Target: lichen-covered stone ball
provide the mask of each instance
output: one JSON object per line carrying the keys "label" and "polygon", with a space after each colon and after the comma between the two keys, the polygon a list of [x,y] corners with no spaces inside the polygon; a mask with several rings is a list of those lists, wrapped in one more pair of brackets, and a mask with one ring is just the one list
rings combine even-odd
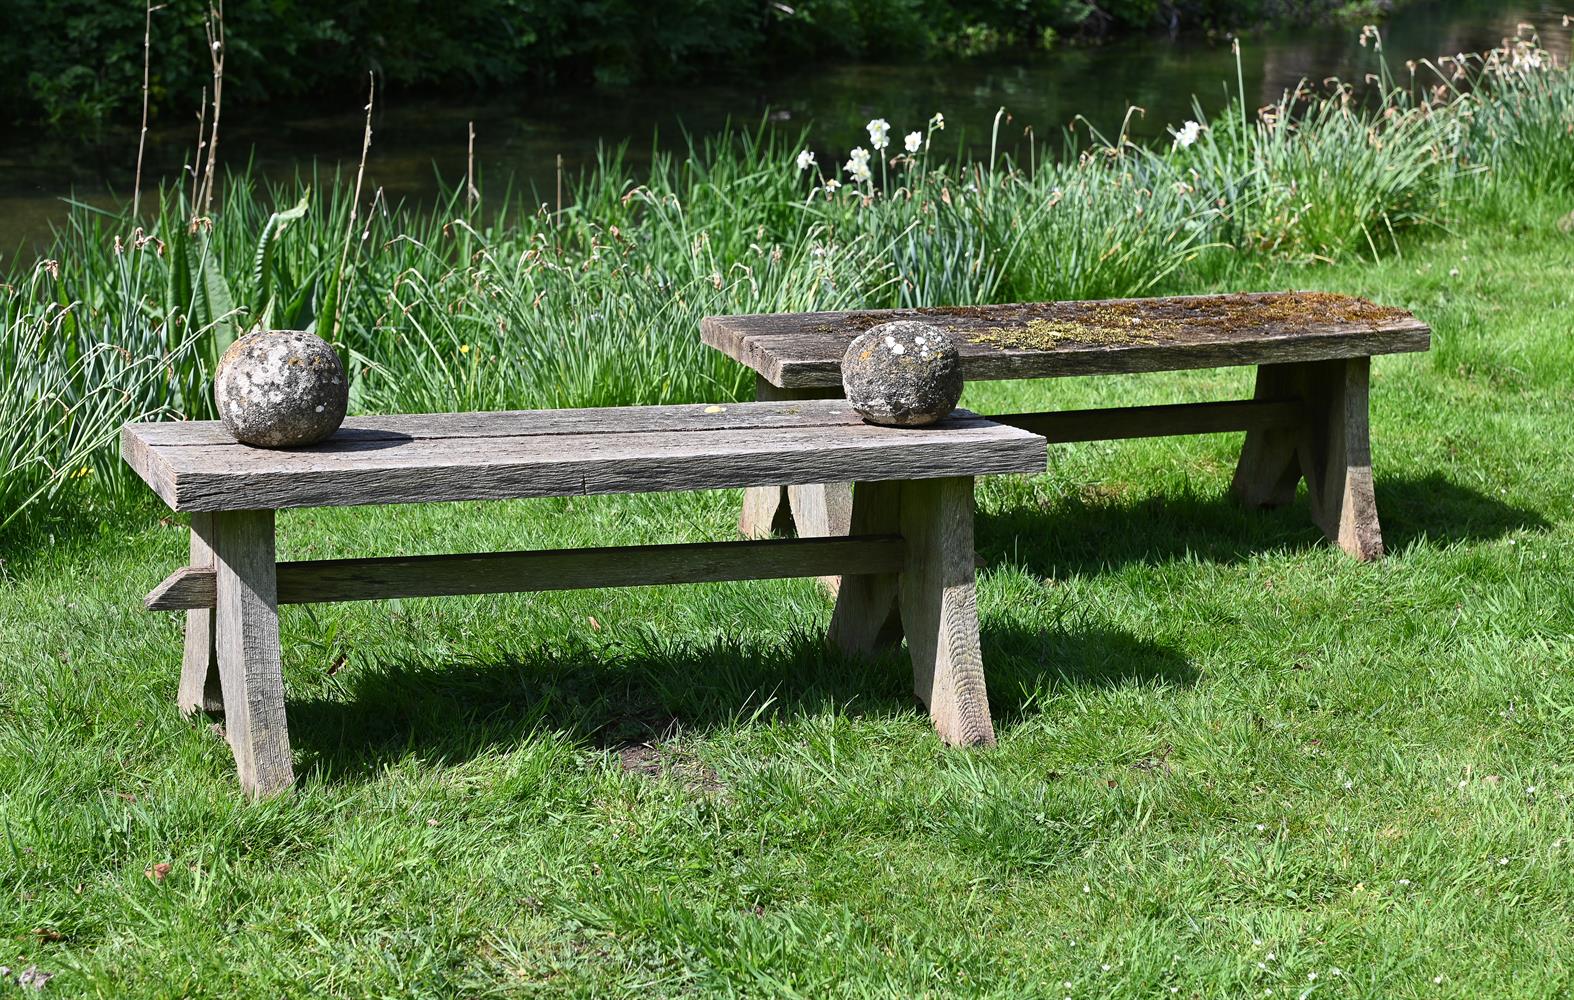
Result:
{"label": "lichen-covered stone ball", "polygon": [[869,423],[890,426],[924,426],[940,420],[954,409],[962,393],[963,381],[959,354],[951,337],[938,327],[917,321],[894,321],[872,327],[851,342],[841,366],[844,391],[853,408]]}
{"label": "lichen-covered stone ball", "polygon": [[280,330],[254,332],[235,341],[220,358],[215,378],[214,397],[223,425],[238,441],[250,445],[274,448],[309,445],[325,440],[336,431],[345,417],[348,401],[348,381],[340,359],[328,343],[309,332]]}

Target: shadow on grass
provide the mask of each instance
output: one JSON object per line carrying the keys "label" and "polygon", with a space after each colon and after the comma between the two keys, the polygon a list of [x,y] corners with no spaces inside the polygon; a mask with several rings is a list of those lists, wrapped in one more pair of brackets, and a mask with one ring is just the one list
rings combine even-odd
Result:
{"label": "shadow on grass", "polygon": [[1537,511],[1513,505],[1471,488],[1450,481],[1439,472],[1417,479],[1377,480],[1376,493],[1386,546],[1391,551],[1398,551],[1416,542],[1429,542],[1436,545],[1496,539],[1519,530],[1549,531],[1553,525]]}
{"label": "shadow on grass", "polygon": [[[350,783],[370,778],[388,763],[410,756],[447,766],[554,731],[595,747],[618,750],[669,738],[676,732],[701,733],[756,719],[800,719],[832,712],[849,718],[916,713],[906,653],[852,660],[828,650],[817,635],[800,635],[779,643],[741,642],[722,636],[702,642],[651,628],[604,648],[573,641],[526,652],[503,652],[453,662],[376,664],[353,671],[344,698],[291,700],[291,735],[307,772]],[[1023,506],[979,517],[979,548],[1033,568],[1095,572],[1104,566],[1165,560],[1185,555],[1226,563],[1269,551],[1298,550],[1327,543],[1310,523],[1304,497],[1281,511],[1246,511],[1223,496],[1158,496],[1127,504],[1064,503],[1052,512]],[[1132,634],[1074,622],[1051,623],[1040,629],[998,620],[987,624],[982,637],[995,725],[1003,736],[1030,714],[1045,688],[1139,685],[1180,688],[1194,683],[1195,671],[1176,649]],[[1377,485],[1388,547],[1395,550],[1424,539],[1437,544],[1494,538],[1515,530],[1548,528],[1542,516],[1434,475],[1416,479],[1385,479]]]}
{"label": "shadow on grass", "polygon": [[[509,748],[541,732],[558,732],[591,746],[613,750],[728,726],[833,713],[852,718],[925,712],[911,694],[911,672],[905,650],[871,658],[846,658],[824,646],[818,637],[798,636],[783,643],[741,646],[723,637],[701,643],[646,634],[633,649],[611,654],[582,647],[430,665],[398,663],[357,670],[343,699],[291,700],[288,707],[292,743],[306,757],[304,770],[338,781],[366,780],[388,763],[412,755],[440,765],[454,765],[496,748]],[[1037,692],[1060,685],[1191,684],[1196,673],[1175,650],[1126,634],[1105,630],[1036,632],[1008,626],[986,629],[982,638],[995,725],[1002,735],[1033,710]]]}
{"label": "shadow on grass", "polygon": [[[1295,551],[1328,544],[1311,521],[1304,485],[1294,505],[1272,510],[1247,510],[1225,495],[1156,495],[1130,502],[1088,503],[1073,496],[1050,510],[1024,506],[979,515],[977,527],[978,548],[992,559],[1002,557],[1040,573],[1096,573],[1106,567],[1145,562],[1163,562],[1186,556],[1210,562],[1232,563],[1271,551]],[[1419,478],[1380,478],[1375,485],[1385,549],[1395,553],[1419,541],[1440,545],[1497,538],[1520,529],[1545,530],[1552,526],[1539,512],[1510,504],[1435,473]]]}

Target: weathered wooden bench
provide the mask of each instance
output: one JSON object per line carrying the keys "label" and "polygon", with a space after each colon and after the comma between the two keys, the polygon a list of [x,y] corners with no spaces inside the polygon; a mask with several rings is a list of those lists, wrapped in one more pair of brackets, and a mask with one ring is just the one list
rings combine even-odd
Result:
{"label": "weathered wooden bench", "polygon": [[[946,328],[958,341],[967,380],[1022,379],[1257,365],[1255,397],[1245,400],[1000,415],[991,419],[1034,431],[1053,443],[1233,431],[1246,431],[1232,490],[1248,506],[1276,506],[1294,501],[1300,479],[1307,481],[1312,517],[1330,539],[1359,560],[1379,558],[1382,544],[1372,481],[1368,424],[1369,365],[1372,355],[1429,350],[1430,329],[1407,312],[1347,296],[1296,292],[879,311],[720,316],[703,320],[702,341],[755,371],[760,399],[808,399],[841,395],[840,362],[850,340],[873,325],[895,319],[921,319]],[[824,483],[750,489],[739,525],[752,538],[794,528],[801,537],[846,534],[852,511],[846,484]]]}
{"label": "weathered wooden bench", "polygon": [[[243,787],[257,795],[291,786],[293,770],[286,720],[277,608],[278,604],[835,575],[845,575],[830,626],[830,641],[854,654],[907,637],[916,688],[942,738],[955,745],[992,743],[974,597],[973,476],[1043,470],[1044,438],[960,410],[932,429],[908,430],[867,426],[841,401],[813,401],[351,418],[329,442],[298,450],[262,450],[235,443],[217,422],[139,423],[122,428],[123,457],[173,510],[191,512],[190,565],[174,573],[146,597],[149,610],[186,610],[185,652],[177,700],[182,711],[221,711]],[[848,532],[837,538],[700,543],[572,550],[275,562],[275,510],[288,508],[713,489],[845,480],[855,482]]]}

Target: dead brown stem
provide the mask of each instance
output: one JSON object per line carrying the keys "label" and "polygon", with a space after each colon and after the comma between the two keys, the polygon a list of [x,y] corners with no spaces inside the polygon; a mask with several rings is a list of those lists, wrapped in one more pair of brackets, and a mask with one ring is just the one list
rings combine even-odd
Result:
{"label": "dead brown stem", "polygon": [[361,193],[365,167],[372,139],[372,117],[375,100],[375,76],[369,73],[369,87],[363,143],[349,215],[346,234],[341,251],[335,297],[334,320],[335,328],[330,333],[330,340],[343,326],[342,316],[345,282],[345,270],[350,244],[354,234],[358,217],[359,198]]}
{"label": "dead brown stem", "polygon": [[479,193],[475,185],[474,172],[474,150],[475,128],[472,120],[468,124],[467,175],[467,204],[472,215],[478,201]]}
{"label": "dead brown stem", "polygon": [[165,4],[154,5],[151,0],[147,0],[145,7],[144,53],[144,67],[142,83],[142,111],[135,170],[132,217],[134,221],[139,214],[141,179],[146,137],[148,129],[150,83],[150,58],[151,16],[154,11],[163,8]]}
{"label": "dead brown stem", "polygon": [[[210,5],[205,25],[213,76],[213,118],[210,126],[200,200],[200,214],[206,216],[210,214],[214,189],[221,106],[224,63],[224,33],[222,0],[218,0],[215,4]],[[198,204],[193,204],[193,212],[198,211]]]}

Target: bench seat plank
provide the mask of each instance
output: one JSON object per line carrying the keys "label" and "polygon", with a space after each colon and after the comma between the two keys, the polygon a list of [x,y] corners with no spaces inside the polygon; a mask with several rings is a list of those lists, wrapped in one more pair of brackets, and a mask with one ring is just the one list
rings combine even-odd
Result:
{"label": "bench seat plank", "polygon": [[701,340],[757,372],[775,387],[794,388],[840,385],[840,362],[851,339],[874,324],[897,319],[921,319],[946,328],[958,341],[965,379],[978,380],[1055,377],[1313,361],[1428,350],[1431,330],[1408,312],[1347,296],[1310,292],[1284,292],[988,306],[707,317],[702,323]]}
{"label": "bench seat plank", "polygon": [[[851,426],[863,422],[847,405],[805,407],[800,399],[788,401],[540,410],[422,413],[347,417],[334,437],[334,441],[374,442],[458,438],[472,439],[705,430],[758,430],[799,427],[810,428],[834,424]],[[152,446],[236,445],[219,421],[165,421],[137,424],[139,439]]]}
{"label": "bench seat plank", "polygon": [[851,480],[876,481],[1042,471],[1045,459],[1044,439],[960,410],[931,428],[903,429],[866,425],[842,399],[781,402],[376,417],[350,422],[328,442],[302,449],[258,449],[233,442],[215,421],[126,425],[121,438],[124,458],[174,510],[211,511],[674,491]]}

